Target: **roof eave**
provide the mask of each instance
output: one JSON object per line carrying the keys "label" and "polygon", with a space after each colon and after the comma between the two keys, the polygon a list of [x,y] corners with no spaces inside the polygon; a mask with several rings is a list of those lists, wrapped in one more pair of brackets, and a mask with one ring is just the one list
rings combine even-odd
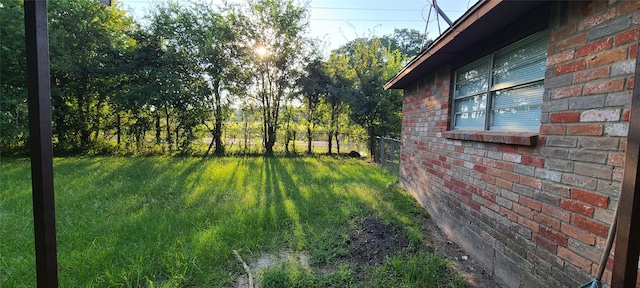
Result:
{"label": "roof eave", "polygon": [[462,57],[476,45],[516,21],[521,17],[531,12],[546,1],[540,0],[519,1],[497,0],[482,0],[472,7],[426,49],[409,62],[403,69],[384,85],[384,89],[404,89],[422,77],[449,63],[455,62],[456,57]]}
{"label": "roof eave", "polygon": [[[406,65],[391,79],[384,85],[384,90],[393,89],[401,89],[401,87],[395,87],[399,80],[409,74],[420,64],[425,61],[428,57],[448,43],[453,37],[451,34],[465,21],[472,15],[482,6],[486,4],[490,0],[481,0],[469,9],[448,28],[431,43],[427,48],[423,50],[417,55]],[[498,0],[499,2],[503,0]]]}

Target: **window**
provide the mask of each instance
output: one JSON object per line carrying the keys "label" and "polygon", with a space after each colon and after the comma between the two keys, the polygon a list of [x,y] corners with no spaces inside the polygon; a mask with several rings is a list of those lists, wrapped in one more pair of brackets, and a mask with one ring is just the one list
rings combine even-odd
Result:
{"label": "window", "polygon": [[455,73],[453,130],[481,130],[529,132],[539,132],[541,110],[544,88],[543,84],[546,67],[547,33],[539,32],[458,69]]}

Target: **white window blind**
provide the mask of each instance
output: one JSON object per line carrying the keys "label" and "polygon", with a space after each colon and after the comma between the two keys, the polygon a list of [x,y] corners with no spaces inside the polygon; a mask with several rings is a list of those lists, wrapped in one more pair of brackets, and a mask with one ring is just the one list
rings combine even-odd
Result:
{"label": "white window blind", "polygon": [[547,32],[539,32],[461,68],[456,71],[454,97],[454,129],[474,130],[517,131],[525,131],[538,132],[540,124],[540,115],[542,102],[544,74],[546,69]]}
{"label": "white window blind", "polygon": [[540,81],[530,85],[503,89],[492,93],[493,98],[492,107],[492,113],[490,130],[505,131],[538,131],[540,124],[540,118],[542,99],[542,94],[544,91],[543,83]]}
{"label": "white window blind", "polygon": [[455,103],[455,120],[456,127],[475,130],[484,129],[486,116],[487,91],[489,83],[489,58],[485,57],[458,70],[456,74],[456,82],[454,99]]}

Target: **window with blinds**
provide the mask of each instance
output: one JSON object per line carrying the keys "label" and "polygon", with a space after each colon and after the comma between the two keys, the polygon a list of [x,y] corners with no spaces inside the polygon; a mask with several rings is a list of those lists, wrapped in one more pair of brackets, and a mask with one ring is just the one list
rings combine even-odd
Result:
{"label": "window with blinds", "polygon": [[546,67],[547,32],[539,32],[465,66],[455,71],[453,130],[460,130],[528,131],[535,132],[539,131],[541,108],[544,89],[543,84]]}

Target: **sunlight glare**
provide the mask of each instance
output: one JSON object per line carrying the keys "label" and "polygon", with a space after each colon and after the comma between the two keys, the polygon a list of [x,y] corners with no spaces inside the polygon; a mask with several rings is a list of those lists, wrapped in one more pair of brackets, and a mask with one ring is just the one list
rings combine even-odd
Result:
{"label": "sunlight glare", "polygon": [[261,58],[265,57],[268,53],[268,51],[266,47],[264,46],[257,46],[255,50],[256,54]]}

